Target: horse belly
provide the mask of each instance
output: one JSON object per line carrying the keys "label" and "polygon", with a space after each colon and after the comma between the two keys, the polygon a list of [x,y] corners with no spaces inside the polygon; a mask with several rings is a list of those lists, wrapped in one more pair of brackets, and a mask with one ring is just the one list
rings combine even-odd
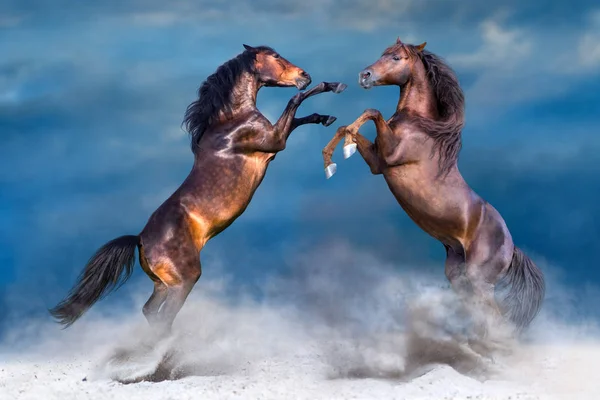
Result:
{"label": "horse belly", "polygon": [[415,208],[406,204],[400,203],[407,214],[420,228],[431,236],[447,244],[447,242],[452,241],[462,236],[464,230],[459,218],[452,215],[445,215],[438,210],[431,211],[421,208]]}
{"label": "horse belly", "polygon": [[221,232],[231,225],[245,210],[250,201],[250,196],[237,196],[233,197],[229,196],[225,198],[217,199],[211,199],[191,207],[187,207],[186,211],[188,216],[188,221],[196,241],[202,245],[208,240]]}
{"label": "horse belly", "polygon": [[251,201],[257,189],[264,177],[264,171],[257,171],[254,169],[242,174],[230,185],[227,188],[216,201],[211,201],[211,205],[205,214],[210,221],[211,229],[213,235],[221,232],[229,226],[240,216],[244,213]]}

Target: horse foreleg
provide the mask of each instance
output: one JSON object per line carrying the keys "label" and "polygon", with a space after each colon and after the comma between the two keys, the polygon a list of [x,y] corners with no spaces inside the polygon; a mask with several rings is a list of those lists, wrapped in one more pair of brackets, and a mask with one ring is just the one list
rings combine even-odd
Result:
{"label": "horse foreleg", "polygon": [[274,125],[274,133],[277,140],[285,142],[291,133],[296,111],[305,99],[321,93],[328,92],[340,93],[346,89],[347,85],[337,82],[322,82],[311,89],[298,93],[290,99],[281,116]]}
{"label": "horse foreleg", "polygon": [[358,133],[359,129],[369,120],[375,119],[374,115],[373,110],[369,109],[364,112],[352,123],[346,127],[347,132],[343,149],[344,158],[347,159],[350,157],[356,152],[358,145],[354,139],[354,138]]}
{"label": "horse foreleg", "polygon": [[[356,145],[359,152],[363,158],[366,163],[369,167],[372,174],[377,175],[382,173],[381,163],[381,159],[377,151],[377,145],[373,143],[366,138],[358,132],[353,135],[346,135],[346,144],[350,140]],[[344,148],[345,154],[345,159],[349,157],[353,154],[350,154],[346,157],[346,151],[347,145],[345,144]]]}
{"label": "horse foreleg", "polygon": [[327,180],[332,177],[335,173],[337,169],[337,164],[332,162],[332,155],[336,147],[343,138],[347,134],[346,130],[346,126],[342,126],[337,130],[335,135],[325,147],[322,151],[324,162],[324,167]]}
{"label": "horse foreleg", "polygon": [[[337,164],[332,162],[332,157],[334,150],[341,140],[345,137],[345,143],[352,143],[362,156],[373,174],[382,174],[379,154],[377,154],[376,145],[371,142],[359,133],[354,134],[354,136],[350,135],[347,130],[347,127],[341,126],[337,131],[333,138],[325,147],[322,151],[324,162],[325,173],[328,180],[337,171]],[[348,145],[344,145],[344,158],[348,158],[351,154],[347,155],[346,150]]]}
{"label": "horse foreleg", "polygon": [[321,124],[326,127],[331,125],[337,118],[333,116],[327,115],[323,115],[315,113],[308,116],[297,118],[293,118],[291,127],[290,128],[290,133],[298,127],[307,124]]}
{"label": "horse foreleg", "polygon": [[376,130],[378,149],[381,156],[377,158],[388,166],[395,166],[402,163],[404,150],[401,146],[402,142],[393,132],[379,111],[374,109],[367,109],[351,124],[346,127],[351,138],[346,138],[344,152],[345,158],[350,157],[356,150],[360,142],[356,139],[359,134],[358,132],[361,126],[369,120],[374,122]]}
{"label": "horse foreleg", "polygon": [[382,174],[382,161],[377,150],[377,145],[371,142],[359,133],[360,127],[369,120],[373,120],[375,124],[378,139],[377,142],[383,142],[386,148],[396,149],[392,137],[391,130],[379,111],[372,109],[366,109],[351,125],[340,127],[333,138],[322,151],[324,160],[326,178],[328,179],[337,171],[337,164],[333,163],[331,159],[334,149],[345,135],[345,142],[343,150],[344,158],[346,159],[353,155],[358,150],[370,168],[373,174]]}

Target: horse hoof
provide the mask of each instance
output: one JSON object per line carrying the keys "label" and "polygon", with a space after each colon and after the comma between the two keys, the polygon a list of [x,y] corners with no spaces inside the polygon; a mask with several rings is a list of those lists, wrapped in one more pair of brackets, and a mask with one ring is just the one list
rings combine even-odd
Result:
{"label": "horse hoof", "polygon": [[327,179],[329,179],[336,173],[337,169],[337,164],[335,163],[331,163],[333,164],[329,164],[325,169],[326,180]]}
{"label": "horse hoof", "polygon": [[347,85],[343,83],[338,83],[336,87],[333,90],[334,93],[340,93],[344,91],[347,87]]}
{"label": "horse hoof", "polygon": [[347,159],[351,157],[356,151],[357,150],[357,146],[354,142],[343,147],[343,154],[345,159]]}
{"label": "horse hoof", "polygon": [[323,126],[327,127],[331,125],[332,124],[337,120],[337,117],[333,116],[328,116],[327,120],[323,123]]}

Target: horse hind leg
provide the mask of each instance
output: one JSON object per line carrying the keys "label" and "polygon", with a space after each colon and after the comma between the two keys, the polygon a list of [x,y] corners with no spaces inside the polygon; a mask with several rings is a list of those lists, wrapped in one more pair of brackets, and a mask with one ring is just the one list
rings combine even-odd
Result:
{"label": "horse hind leg", "polygon": [[[510,263],[509,250],[511,246],[507,245],[501,247],[491,254],[479,254],[475,252],[467,260],[465,272],[472,288],[472,298],[470,303],[475,321],[475,338],[471,339],[471,345],[478,348],[477,352],[491,354],[500,352],[509,354],[513,337],[513,327],[505,318],[501,308],[496,299],[496,290],[495,285],[499,277],[506,269]],[[486,249],[487,246],[480,246]]]}
{"label": "horse hind leg", "polygon": [[460,295],[464,295],[470,291],[469,283],[465,274],[465,267],[466,261],[464,255],[457,252],[450,247],[446,245],[445,274],[453,289]]}
{"label": "horse hind leg", "polygon": [[[176,249],[170,246],[163,246],[160,251],[154,250],[150,252],[151,256],[147,258],[144,249],[140,248],[140,263],[143,269],[154,282],[154,291],[143,307],[142,311],[152,329],[160,336],[170,333],[173,322],[195,284],[201,276],[201,268],[198,253],[191,245],[185,250],[181,246]],[[174,251],[164,251],[165,247]]]}
{"label": "horse hind leg", "polygon": [[159,277],[154,274],[148,260],[145,255],[144,246],[139,246],[139,259],[142,269],[154,283],[154,287],[153,292],[150,297],[144,305],[142,311],[146,319],[150,326],[154,325],[156,321],[156,317],[161,306],[165,301],[167,293],[167,286],[161,281]]}
{"label": "horse hind leg", "polygon": [[[464,307],[467,308],[473,296],[473,288],[466,275],[466,262],[464,254],[456,251],[448,246],[446,246],[445,274],[454,292],[458,297]],[[464,309],[460,311],[465,313],[469,310]],[[467,328],[463,327],[463,331]]]}
{"label": "horse hind leg", "polygon": [[[499,329],[503,320],[502,314],[494,296],[494,283],[504,266],[503,258],[501,252],[490,258],[481,255],[477,257],[475,252],[468,258],[447,247],[446,270],[446,275],[456,293],[467,308],[473,322],[475,338],[469,339],[469,343],[475,347],[480,354],[489,354],[493,351],[492,340],[490,334]],[[489,341],[491,345],[484,345]],[[497,350],[503,346],[496,346]]]}
{"label": "horse hind leg", "polygon": [[159,310],[161,306],[165,302],[167,295],[167,287],[162,281],[158,280],[154,282],[154,288],[153,292],[150,297],[144,305],[142,311],[146,319],[151,326],[155,324]]}
{"label": "horse hind leg", "polygon": [[166,287],[164,294],[164,303],[158,312],[155,325],[160,334],[168,334],[171,332],[173,323],[176,317],[194,286],[201,276],[201,265],[197,255],[192,259],[191,255],[187,260],[179,260],[172,263],[165,263],[155,271]]}

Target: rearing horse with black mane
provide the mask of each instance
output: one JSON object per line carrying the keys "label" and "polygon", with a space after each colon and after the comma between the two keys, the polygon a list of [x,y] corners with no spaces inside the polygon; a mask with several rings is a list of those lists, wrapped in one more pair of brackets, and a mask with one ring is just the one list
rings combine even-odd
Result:
{"label": "rearing horse with black mane", "polygon": [[[464,180],[456,164],[461,146],[461,133],[464,123],[464,97],[455,74],[440,58],[424,49],[426,43],[416,46],[402,43],[399,38],[377,61],[359,73],[359,84],[367,90],[374,86],[395,85],[401,87],[401,94],[395,113],[386,121],[378,110],[368,109],[352,125],[340,127],[332,140],[323,150],[326,177],[330,179],[337,167],[330,159],[336,146],[345,136],[344,157],[348,158],[358,149],[373,174],[382,174],[395,198],[413,221],[426,232],[444,245],[446,253],[445,273],[453,288],[472,304],[479,304],[494,320],[504,315],[519,331],[529,325],[539,311],[544,297],[545,285],[542,272],[513,242],[505,222],[497,210],[473,191]],[[367,120],[372,120],[376,128],[376,138],[373,144],[357,131]]]}
{"label": "rearing horse with black mane", "polygon": [[254,48],[244,44],[245,51],[222,65],[199,88],[198,99],[188,106],[184,122],[192,140],[192,147],[195,158],[192,170],[180,187],[153,213],[139,235],[122,236],[107,243],[91,258],[67,298],[49,312],[63,324],[69,327],[99,299],[122,284],[132,273],[137,247],[141,267],[154,283],[154,291],[142,310],[149,323],[161,333],[169,333],[175,318],[201,274],[199,254],[206,243],[229,226],[244,212],[265,175],[267,167],[279,152],[285,149],[287,140],[292,131],[299,126],[310,123],[328,126],[336,120],[333,116],[314,114],[301,118],[295,118],[296,110],[306,98],[324,92],[340,93],[347,86],[341,83],[321,83],[309,90],[297,93],[290,101],[277,122],[273,124],[255,107],[258,90],[266,86],[306,88],[311,82],[309,74],[282,57],[272,48],[264,46]]}

